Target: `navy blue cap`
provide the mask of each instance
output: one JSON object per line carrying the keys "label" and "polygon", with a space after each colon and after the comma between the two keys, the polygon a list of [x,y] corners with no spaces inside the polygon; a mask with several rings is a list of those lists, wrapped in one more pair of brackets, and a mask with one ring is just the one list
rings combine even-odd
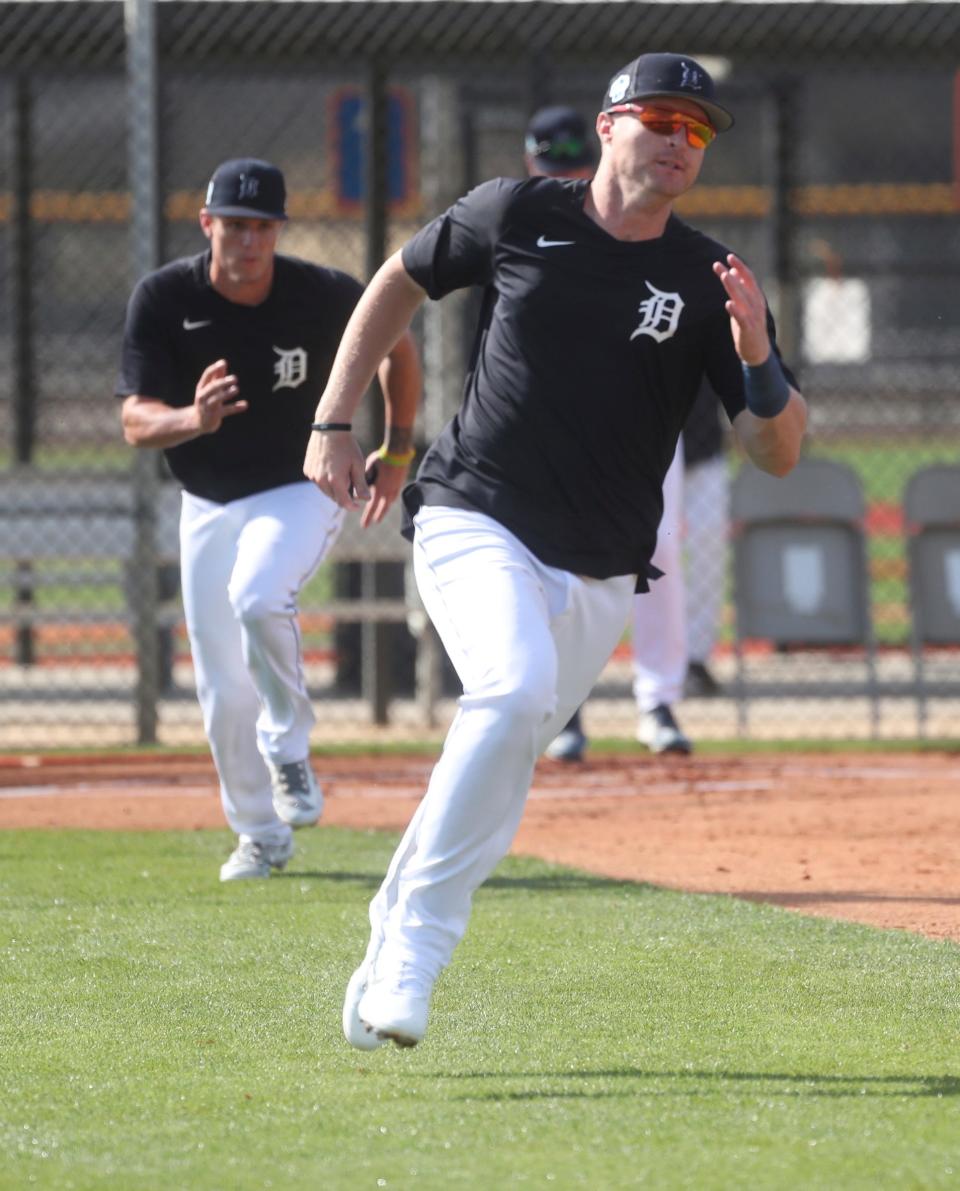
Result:
{"label": "navy blue cap", "polygon": [[530,120],[525,137],[525,151],[544,172],[562,173],[568,170],[590,167],[595,163],[596,157],[590,131],[585,120],[577,110],[568,106],[557,105],[539,109]]}
{"label": "navy blue cap", "polygon": [[710,75],[696,60],[688,56],[669,53],[651,53],[642,55],[624,67],[613,76],[605,94],[601,111],[607,111],[618,104],[659,97],[688,99],[701,107],[718,132],[728,130],[735,123],[732,115],[715,100],[715,85]]}
{"label": "navy blue cap", "polygon": [[252,158],[226,160],[217,167],[209,183],[204,208],[211,215],[245,217],[286,221],[285,203],[286,192],[283,174],[277,167],[265,161]]}

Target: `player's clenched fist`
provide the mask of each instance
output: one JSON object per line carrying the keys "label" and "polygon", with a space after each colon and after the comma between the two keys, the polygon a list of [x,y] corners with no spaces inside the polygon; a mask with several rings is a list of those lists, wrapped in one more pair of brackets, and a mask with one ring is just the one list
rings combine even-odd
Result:
{"label": "player's clenched fist", "polygon": [[237,377],[227,373],[227,360],[221,359],[206,367],[196,385],[194,403],[199,433],[209,434],[218,431],[225,417],[246,411],[249,403],[239,399],[239,387]]}

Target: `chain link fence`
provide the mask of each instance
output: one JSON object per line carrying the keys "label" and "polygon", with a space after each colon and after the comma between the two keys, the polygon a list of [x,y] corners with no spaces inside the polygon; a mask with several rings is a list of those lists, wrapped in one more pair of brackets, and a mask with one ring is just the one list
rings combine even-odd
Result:
{"label": "chain link fence", "polygon": [[[568,102],[592,120],[610,74],[640,51],[689,51],[710,66],[738,123],[708,155],[699,185],[677,206],[683,217],[743,254],[761,278],[778,321],[780,343],[812,407],[807,455],[852,485],[852,504],[823,491],[825,471],[802,474],[794,504],[771,519],[768,499],[754,500],[731,442],[698,448],[691,425],[685,486],[686,602],[691,657],[699,663],[677,715],[694,740],[743,735],[795,738],[953,736],[960,688],[960,508],[922,501],[905,517],[904,501],[934,465],[939,483],[958,465],[960,364],[960,87],[957,74],[960,10],[955,4],[286,3],[0,2],[0,698],[0,745],[35,747],[203,739],[179,602],[176,531],[177,493],[151,455],[123,445],[114,390],[126,299],[139,271],[203,248],[196,217],[212,167],[229,156],[266,156],[286,172],[292,216],[282,250],[368,277],[380,259],[474,183],[498,174],[521,176],[525,122],[543,104]],[[395,528],[365,536],[354,522],[300,600],[308,676],[318,713],[317,740],[439,733],[452,713],[457,686],[409,587],[406,547]],[[426,307],[416,326],[427,380],[418,434],[426,443],[458,406],[475,300],[466,293]],[[583,712],[591,736],[632,736],[636,720],[628,633]],[[915,548],[931,519],[939,536],[927,562]],[[380,427],[371,401],[361,435],[372,448]]]}

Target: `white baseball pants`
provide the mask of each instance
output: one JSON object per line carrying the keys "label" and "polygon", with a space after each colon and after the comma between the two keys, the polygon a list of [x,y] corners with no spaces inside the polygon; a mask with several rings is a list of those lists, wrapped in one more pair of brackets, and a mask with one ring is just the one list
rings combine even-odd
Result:
{"label": "white baseball pants", "polygon": [[658,530],[657,543],[652,562],[664,572],[663,577],[651,582],[649,591],[635,595],[633,610],[634,693],[640,713],[647,713],[660,704],[672,705],[682,697],[687,665],[686,595],[683,551],[684,539],[684,464],[681,438],[663,484],[663,513]]}
{"label": "white baseball pants", "polygon": [[687,595],[687,641],[689,659],[706,663],[715,646],[725,594],[729,529],[730,482],[727,461],[723,453],[685,468],[683,501],[687,557],[686,587]]}
{"label": "white baseball pants", "polygon": [[342,510],[313,484],[304,480],[220,505],[188,493],[183,493],[180,528],[183,601],[204,725],[219,777],[222,803],[228,824],[239,836],[270,845],[288,840],[291,829],[278,818],[273,807],[269,773],[263,758],[279,763],[303,760],[309,753],[309,736],[315,719],[306,688],[297,615],[298,590],[315,571],[335,539],[342,523]]}
{"label": "white baseball pants", "polygon": [[588,693],[625,629],[636,579],[632,574],[604,580],[586,579],[539,562],[517,538],[495,520],[477,512],[425,506],[415,517],[414,570],[420,595],[465,688],[457,712],[425,794],[393,858],[382,886],[370,905],[371,938],[367,959],[383,974],[406,963],[431,982],[447,964],[467,925],[473,894],[508,851],[519,825],[537,758]]}

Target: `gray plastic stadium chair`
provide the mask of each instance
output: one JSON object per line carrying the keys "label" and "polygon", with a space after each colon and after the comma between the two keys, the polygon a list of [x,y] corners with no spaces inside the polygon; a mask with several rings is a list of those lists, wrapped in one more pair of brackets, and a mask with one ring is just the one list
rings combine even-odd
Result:
{"label": "gray plastic stadium chair", "polygon": [[929,683],[925,671],[924,645],[960,644],[960,466],[934,465],[919,470],[912,475],[905,489],[903,507],[907,545],[911,615],[911,641],[917,692],[918,733],[925,736],[927,717],[927,698],[929,693],[960,694],[960,689],[955,682],[940,691],[936,683]]}
{"label": "gray plastic stadium chair", "polygon": [[[871,700],[871,728],[876,736],[879,716],[875,647],[869,601],[869,577],[864,529],[865,503],[858,475],[846,465],[818,458],[803,458],[788,476],[776,479],[750,465],[743,466],[733,484],[731,494],[734,584],[736,681],[738,692],[738,726],[742,735],[746,732],[748,699],[759,697],[800,697],[814,695],[868,695]],[[746,683],[742,644],[746,639],[766,639],[775,643],[818,647],[861,646],[864,651],[866,683]]]}

